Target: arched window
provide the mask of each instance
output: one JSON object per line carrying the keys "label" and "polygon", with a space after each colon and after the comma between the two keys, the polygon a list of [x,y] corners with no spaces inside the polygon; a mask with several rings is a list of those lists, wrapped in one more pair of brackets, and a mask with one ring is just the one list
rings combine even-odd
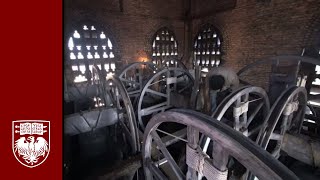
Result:
{"label": "arched window", "polygon": [[221,58],[223,53],[221,48],[222,46],[222,38],[220,33],[214,26],[210,25],[205,25],[199,32],[196,36],[194,40],[194,60],[193,64],[201,66],[201,68],[208,68],[220,65],[222,60]]}
{"label": "arched window", "polygon": [[87,23],[89,24],[84,24],[80,27],[73,29],[73,31],[70,35],[67,40],[67,51],[68,55],[66,58],[67,64],[72,70],[75,75],[74,83],[84,82],[91,78],[91,73],[92,67],[95,63],[103,72],[114,72],[116,69],[116,63],[113,44],[112,42],[104,30],[96,25],[91,24]]}
{"label": "arched window", "polygon": [[[316,75],[314,81],[312,82],[313,88],[311,88],[315,91],[311,91],[310,90],[311,94],[315,95],[319,94],[319,92],[315,92],[316,90],[314,89],[320,89],[320,66],[318,65],[316,65],[315,69]],[[316,56],[314,57],[320,57],[320,47],[318,47],[316,51]],[[319,106],[320,104],[319,102],[314,101],[310,101],[311,104],[314,104]]]}
{"label": "arched window", "polygon": [[172,31],[165,27],[163,27],[156,32],[153,38],[152,45],[152,55],[153,63],[157,64],[162,63],[166,59],[173,58],[177,58],[178,56],[178,45],[174,34]]}

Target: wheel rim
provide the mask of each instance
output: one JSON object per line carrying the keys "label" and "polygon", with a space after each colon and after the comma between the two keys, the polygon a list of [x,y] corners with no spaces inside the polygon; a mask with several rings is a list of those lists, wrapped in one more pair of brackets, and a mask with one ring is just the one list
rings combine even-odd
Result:
{"label": "wheel rim", "polygon": [[[270,109],[270,104],[266,93],[261,87],[245,86],[247,87],[242,87],[237,90],[225,98],[219,105],[215,111],[211,116],[216,119],[220,121],[233,104],[237,109],[234,108],[233,115],[234,119],[233,122],[233,128],[237,131],[241,131],[244,135],[249,136],[259,132],[259,127],[249,130],[251,123],[258,123],[261,128]],[[256,108],[252,112],[249,117],[247,113],[250,107],[251,102],[257,103],[255,102],[260,101]],[[263,114],[263,118],[258,119],[254,117],[262,110]],[[250,94],[259,97],[253,100],[249,100]],[[239,112],[238,109],[242,106],[246,106],[244,111]],[[244,103],[248,103],[247,105]]]}
{"label": "wheel rim", "polygon": [[[143,117],[154,114],[154,113],[163,112],[168,109],[173,107],[172,104],[173,103],[171,97],[173,93],[177,93],[181,94],[185,91],[192,89],[193,83],[194,85],[194,80],[190,73],[180,68],[166,68],[160,71],[159,71],[150,78],[144,87],[139,98],[137,111],[139,124],[143,131],[146,123],[143,121]],[[157,104],[143,107],[145,100],[151,96],[157,98],[159,98],[159,102]],[[182,88],[179,88],[178,85],[179,82],[186,83],[186,86]]]}
{"label": "wheel rim", "polygon": [[[208,116],[189,110],[171,110],[154,116],[149,122],[144,133],[144,145],[142,149],[143,160],[146,178],[151,180],[154,176],[164,178],[163,174],[159,168],[155,167],[151,158],[151,152],[152,138],[156,142],[159,148],[162,152],[166,151],[158,140],[158,136],[156,130],[161,123],[174,122],[188,126],[188,142],[187,146],[194,149],[197,147],[198,136],[196,135],[200,132],[211,138],[222,147],[223,152],[228,152],[228,154],[236,159],[249,169],[255,171],[255,175],[260,179],[297,179],[297,177],[283,165],[273,158],[269,154],[258,147],[251,141],[250,141],[243,136],[239,136],[237,132],[233,131],[231,128],[216,120],[214,120]],[[195,169],[188,167],[187,178],[192,178],[192,174],[196,176],[197,172]],[[185,178],[184,174],[181,174],[181,170],[175,168],[174,172],[178,178],[176,179],[181,179]],[[170,155],[164,153],[171,167],[176,168],[178,165],[171,161]],[[187,161],[191,161],[190,156],[187,156]],[[213,178],[211,175],[208,179]],[[210,167],[204,167],[205,169]],[[217,167],[218,170],[221,167]]]}
{"label": "wheel rim", "polygon": [[136,97],[141,93],[144,83],[143,81],[144,71],[145,68],[147,74],[149,70],[152,74],[153,73],[156,71],[156,68],[154,64],[149,62],[135,62],[128,65],[121,70],[118,76],[121,81],[124,85],[125,86],[129,96],[132,97]]}
{"label": "wheel rim", "polygon": [[[307,106],[307,93],[305,88],[299,87],[294,87],[289,88],[282,93],[273,105],[269,113],[266,118],[266,124],[260,132],[258,136],[258,144],[263,148],[268,150],[274,157],[278,158],[281,148],[283,137],[286,131],[300,132],[300,130],[304,115],[306,104]],[[268,148],[270,141],[276,141],[276,145],[273,149]],[[298,105],[296,110],[289,108],[294,108],[293,105]],[[297,117],[294,120],[293,117]]]}
{"label": "wheel rim", "polygon": [[[134,112],[128,93],[126,91],[124,86],[118,77],[117,77],[113,74],[109,73],[104,79],[100,78],[99,79],[99,83],[103,86],[100,86],[104,88],[100,91],[104,92],[105,106],[106,107],[110,106],[115,107],[118,109],[118,116],[120,124],[124,130],[129,140],[133,154],[140,150],[140,145],[138,135],[138,130]],[[99,69],[100,68],[95,65],[93,67],[97,73],[98,74],[102,77]]]}

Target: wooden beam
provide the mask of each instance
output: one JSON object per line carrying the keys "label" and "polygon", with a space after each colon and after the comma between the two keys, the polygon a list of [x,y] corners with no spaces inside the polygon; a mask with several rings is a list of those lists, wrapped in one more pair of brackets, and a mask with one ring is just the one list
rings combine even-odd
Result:
{"label": "wooden beam", "polygon": [[316,167],[320,167],[320,143],[316,140],[309,138],[311,137],[300,135],[292,135],[288,133],[284,135],[283,143],[281,147],[281,149],[285,152],[290,156],[300,161],[313,166]]}

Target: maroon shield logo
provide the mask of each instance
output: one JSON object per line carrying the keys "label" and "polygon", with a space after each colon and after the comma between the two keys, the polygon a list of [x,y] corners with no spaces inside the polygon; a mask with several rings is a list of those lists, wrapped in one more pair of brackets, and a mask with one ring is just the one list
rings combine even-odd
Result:
{"label": "maroon shield logo", "polygon": [[17,160],[23,165],[27,167],[32,168],[38,166],[44,162],[49,155],[50,147],[50,121],[40,120],[19,120],[12,122],[12,146],[14,155]]}

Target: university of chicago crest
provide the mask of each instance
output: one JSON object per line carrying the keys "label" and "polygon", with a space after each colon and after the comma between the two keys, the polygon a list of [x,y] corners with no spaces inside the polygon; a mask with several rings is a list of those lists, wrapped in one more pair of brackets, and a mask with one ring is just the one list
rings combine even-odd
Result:
{"label": "university of chicago crest", "polygon": [[44,162],[49,155],[50,147],[50,121],[38,120],[19,120],[12,122],[12,146],[14,155],[19,162],[23,165],[27,167],[32,168],[38,166]]}

